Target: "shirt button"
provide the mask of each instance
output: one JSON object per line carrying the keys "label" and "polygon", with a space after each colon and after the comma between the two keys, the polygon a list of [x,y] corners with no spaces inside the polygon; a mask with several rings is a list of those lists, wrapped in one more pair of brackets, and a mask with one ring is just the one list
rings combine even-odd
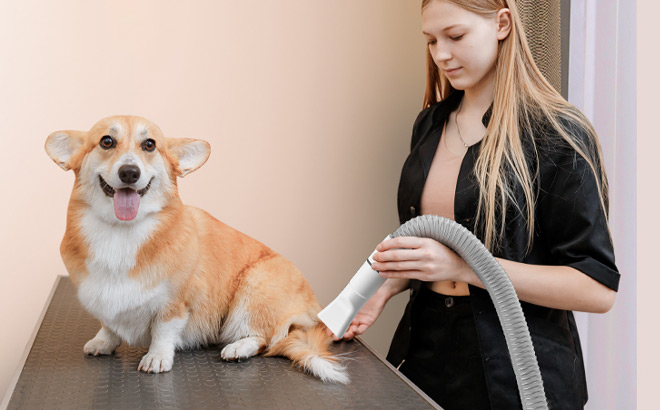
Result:
{"label": "shirt button", "polygon": [[416,208],[414,206],[410,206],[410,211],[411,215],[415,215],[416,212]]}
{"label": "shirt button", "polygon": [[445,304],[447,308],[450,308],[454,306],[454,299],[451,297],[447,297],[445,300]]}

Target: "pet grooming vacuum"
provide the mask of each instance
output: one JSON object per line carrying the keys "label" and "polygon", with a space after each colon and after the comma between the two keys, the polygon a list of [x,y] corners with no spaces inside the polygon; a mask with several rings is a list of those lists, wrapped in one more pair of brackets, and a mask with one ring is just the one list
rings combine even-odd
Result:
{"label": "pet grooming vacuum", "polygon": [[[385,281],[378,273],[371,268],[373,261],[372,257],[377,252],[374,250],[339,295],[325,308],[318,315],[322,322],[339,338],[343,337],[353,319],[364,305],[376,292]],[[385,239],[392,238],[389,234]]]}
{"label": "pet grooming vacuum", "polygon": [[[511,282],[504,270],[476,236],[459,224],[451,220],[434,215],[424,215],[410,220],[401,226],[389,237],[410,236],[431,238],[449,247],[461,256],[481,280],[491,297],[504,332],[519,390],[523,409],[548,409],[540,371],[527,325],[519,300]],[[370,267],[373,252],[337,298],[317,315],[337,337],[342,337],[359,311],[385,280]]]}

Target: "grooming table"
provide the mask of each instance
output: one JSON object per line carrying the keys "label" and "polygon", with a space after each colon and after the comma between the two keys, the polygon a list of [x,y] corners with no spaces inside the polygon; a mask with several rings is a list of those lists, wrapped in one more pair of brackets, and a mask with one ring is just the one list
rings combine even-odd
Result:
{"label": "grooming table", "polygon": [[335,343],[332,348],[334,352],[347,358],[346,363],[351,379],[349,385],[327,384],[292,367],[289,359],[257,357],[239,363],[227,363],[220,358],[220,346],[214,345],[202,350],[176,352],[172,372],[160,374],[148,374],[137,371],[138,362],[148,349],[128,347],[123,342],[114,355],[95,357],[84,355],[82,349],[85,342],[95,336],[100,323],[80,306],[74,286],[68,277],[59,275],[17,373],[0,408],[21,409],[201,409],[209,408],[246,409],[367,409],[375,408],[406,409],[441,409],[436,404],[361,340]]}

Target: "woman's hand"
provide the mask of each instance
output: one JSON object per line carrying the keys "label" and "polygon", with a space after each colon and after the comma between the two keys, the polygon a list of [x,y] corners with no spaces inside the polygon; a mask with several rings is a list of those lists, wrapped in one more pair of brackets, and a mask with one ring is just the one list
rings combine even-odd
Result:
{"label": "woman's hand", "polygon": [[464,260],[452,250],[434,239],[413,237],[399,237],[383,241],[376,248],[377,252],[372,258],[376,263],[372,264],[372,268],[380,272],[381,276],[388,278],[397,278],[416,279],[427,282],[449,280],[459,282],[467,282],[472,276],[476,276]]}
{"label": "woman's hand", "polygon": [[[409,284],[409,280],[405,279],[388,279],[367,302],[352,321],[342,339],[349,340],[364,333],[376,320],[380,315],[390,298],[408,288]],[[340,340],[328,330],[328,332],[333,338],[336,341]]]}
{"label": "woman's hand", "polygon": [[[349,340],[364,333],[376,320],[382,312],[386,304],[387,300],[377,293],[369,299],[353,320],[342,339],[345,340]],[[333,336],[335,341],[340,340],[340,339]]]}

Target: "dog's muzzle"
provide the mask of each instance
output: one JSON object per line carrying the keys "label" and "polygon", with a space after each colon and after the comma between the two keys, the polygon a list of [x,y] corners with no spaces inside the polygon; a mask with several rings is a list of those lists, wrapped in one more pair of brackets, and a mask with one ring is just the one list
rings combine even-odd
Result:
{"label": "dog's muzzle", "polygon": [[[104,180],[102,176],[99,175],[100,185],[102,189],[106,196],[113,198],[116,192],[116,189],[112,187]],[[152,177],[148,184],[143,188],[139,190],[137,190],[137,193],[141,196],[143,196],[149,189],[154,178]]]}

